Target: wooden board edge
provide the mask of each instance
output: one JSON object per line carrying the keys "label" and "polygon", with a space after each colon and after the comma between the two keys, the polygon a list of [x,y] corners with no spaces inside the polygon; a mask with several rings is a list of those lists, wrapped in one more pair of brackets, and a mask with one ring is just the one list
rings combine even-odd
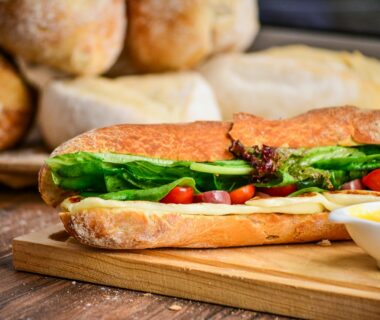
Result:
{"label": "wooden board edge", "polygon": [[[298,287],[302,287],[306,289],[312,289],[317,286],[320,291],[330,292],[331,291],[339,292],[343,295],[352,295],[361,298],[374,298],[380,300],[380,291],[375,288],[375,291],[365,287],[346,286],[340,282],[336,282],[320,281],[311,277],[303,277],[297,276],[287,273],[269,273],[265,270],[261,270],[238,268],[234,268],[234,265],[222,264],[218,266],[209,264],[205,264],[202,260],[186,260],[186,264],[191,266],[193,269],[202,270],[208,269],[223,276],[237,276],[242,275],[247,278],[259,279],[263,281],[271,282],[286,285],[290,283]],[[105,254],[108,256],[117,256],[123,253],[123,259],[132,262],[138,262],[153,264],[163,267],[170,265],[174,268],[183,268],[183,261],[177,262],[180,257],[159,253],[159,249],[147,250],[135,250],[125,251],[115,250],[99,251],[100,249],[84,246],[75,241],[71,242],[66,242],[62,238],[61,232],[66,236],[63,237],[69,237],[61,224],[57,224],[36,232],[31,233],[15,238],[14,241],[20,241],[33,244],[38,244],[66,250],[78,251],[87,256],[93,256],[99,254]],[[59,242],[51,238],[60,238]],[[148,255],[145,251],[149,251]]]}
{"label": "wooden board edge", "polygon": [[[33,234],[15,238],[13,245],[14,251],[13,262],[16,270],[25,271],[119,287],[214,303],[247,309],[305,318],[331,319],[332,315],[336,319],[362,319],[364,315],[374,320],[380,313],[380,299],[374,299],[326,291],[322,292],[311,288],[300,287],[296,282],[285,283],[277,282],[268,282],[261,279],[249,279],[233,276],[223,275],[198,269],[187,269],[178,267],[168,267],[159,263],[147,263],[139,260],[131,261],[119,261],[115,259],[107,260],[99,259],[94,265],[94,257],[85,255],[81,257],[80,252],[75,253],[73,248],[62,246],[58,248],[47,244],[33,243]],[[44,230],[45,235],[57,230],[56,226]],[[113,263],[111,275],[103,272]],[[82,266],[82,271],[78,272]]]}

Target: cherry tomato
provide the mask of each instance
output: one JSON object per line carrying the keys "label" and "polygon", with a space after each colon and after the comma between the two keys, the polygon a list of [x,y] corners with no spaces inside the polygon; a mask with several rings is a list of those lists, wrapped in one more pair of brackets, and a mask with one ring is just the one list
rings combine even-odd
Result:
{"label": "cherry tomato", "polygon": [[194,192],[192,188],[188,187],[182,187],[176,186],[178,187],[173,188],[164,198],[159,201],[162,203],[166,203],[185,204],[189,204],[193,202],[193,196]]}
{"label": "cherry tomato", "polygon": [[374,191],[380,191],[380,169],[375,169],[377,170],[374,170],[362,178],[362,182],[365,186]]}
{"label": "cherry tomato", "polygon": [[284,197],[296,191],[297,189],[296,185],[292,184],[290,185],[278,187],[262,188],[259,190],[265,193],[268,194],[273,197]]}
{"label": "cherry tomato", "polygon": [[255,192],[255,187],[251,184],[244,186],[234,190],[230,192],[231,203],[234,204],[243,204],[254,196]]}

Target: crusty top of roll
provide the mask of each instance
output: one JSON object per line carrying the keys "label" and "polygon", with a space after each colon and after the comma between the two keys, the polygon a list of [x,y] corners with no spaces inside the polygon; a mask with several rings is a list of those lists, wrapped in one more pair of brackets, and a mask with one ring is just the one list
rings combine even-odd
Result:
{"label": "crusty top of roll", "polygon": [[228,132],[231,126],[230,122],[197,121],[197,122],[178,124],[163,124],[141,125],[126,124],[113,126],[89,131],[74,138],[63,144],[54,151],[53,155],[82,151],[93,152],[105,152],[131,154],[156,158],[175,160],[206,161],[212,161],[232,158],[228,151],[229,141]]}
{"label": "crusty top of roll", "polygon": [[[129,125],[117,125],[100,129],[96,129],[80,135],[64,143],[53,152],[52,156],[60,154],[82,151],[93,152],[108,152],[138,155],[164,159],[198,161],[202,162],[231,159],[232,155],[228,151],[232,139],[240,140],[246,146],[265,144],[272,146],[296,147],[310,147],[334,145],[354,146],[360,144],[380,144],[380,110],[365,110],[349,106],[332,108],[316,109],[293,118],[280,120],[268,120],[248,114],[241,113],[235,115],[234,123],[201,121],[185,124]],[[45,165],[41,169],[39,179],[39,187],[43,198],[49,205],[57,205],[66,197],[72,194],[57,187],[53,184],[49,168]]]}
{"label": "crusty top of roll", "polygon": [[[95,152],[108,152],[138,155],[164,159],[177,160],[208,161],[212,161],[224,159],[231,159],[232,155],[227,151],[230,144],[228,133],[232,124],[227,122],[200,121],[186,124],[129,125],[131,124],[119,125],[93,130],[80,135],[64,143],[53,152],[51,156],[67,153],[72,153],[80,151]],[[72,194],[72,192],[67,192],[55,186],[51,177],[50,171],[45,164],[40,171],[39,180],[39,188],[43,199],[50,205],[58,205],[63,199]]]}
{"label": "crusty top of roll", "polygon": [[380,110],[367,110],[349,106],[340,107],[316,109],[292,118],[277,120],[269,120],[249,114],[243,113],[234,114],[233,126],[230,135],[233,139],[240,140],[243,144],[248,146],[265,144],[276,147],[310,147],[334,145],[351,146],[362,144],[380,144]]}

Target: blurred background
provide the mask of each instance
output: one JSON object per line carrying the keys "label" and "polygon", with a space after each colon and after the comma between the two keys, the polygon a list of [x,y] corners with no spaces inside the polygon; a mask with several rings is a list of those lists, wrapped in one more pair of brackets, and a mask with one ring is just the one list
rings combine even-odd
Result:
{"label": "blurred background", "polygon": [[358,50],[364,54],[378,58],[380,57],[380,45],[379,41],[380,31],[380,23],[379,19],[380,7],[380,2],[376,0],[365,0],[363,1],[351,0],[342,1],[338,0],[313,0],[309,1],[295,0],[260,0],[259,4],[262,29],[253,45],[252,49],[264,49],[271,45],[272,41],[276,42],[275,45],[284,45],[292,43],[301,43],[314,46],[318,46],[330,49],[355,51]]}
{"label": "blurred background", "polygon": [[85,131],[118,123],[164,123],[203,120],[231,120],[235,112],[246,112],[272,119],[291,117],[314,108],[349,104],[363,108],[380,109],[380,17],[380,2],[375,0],[161,0],[64,0],[60,1],[40,0],[2,0],[0,7],[0,183],[12,188],[22,188],[36,185],[39,167],[53,149],[65,141]]}

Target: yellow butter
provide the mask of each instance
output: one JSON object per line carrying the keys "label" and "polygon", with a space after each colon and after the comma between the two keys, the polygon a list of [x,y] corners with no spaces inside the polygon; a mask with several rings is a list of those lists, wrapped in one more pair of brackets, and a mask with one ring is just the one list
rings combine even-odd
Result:
{"label": "yellow butter", "polygon": [[360,208],[356,208],[355,211],[349,213],[353,216],[362,219],[378,222],[380,222],[380,210],[370,211],[372,210],[365,210]]}

